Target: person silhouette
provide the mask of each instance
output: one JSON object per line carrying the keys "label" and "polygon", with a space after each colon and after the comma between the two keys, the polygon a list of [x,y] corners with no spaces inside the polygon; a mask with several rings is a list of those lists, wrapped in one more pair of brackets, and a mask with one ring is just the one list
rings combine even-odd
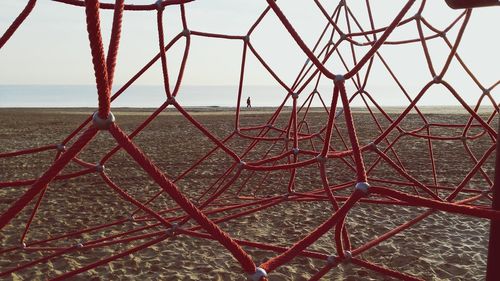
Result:
{"label": "person silhouette", "polygon": [[251,100],[249,96],[246,101],[247,105],[247,108],[251,108],[252,107],[251,104]]}

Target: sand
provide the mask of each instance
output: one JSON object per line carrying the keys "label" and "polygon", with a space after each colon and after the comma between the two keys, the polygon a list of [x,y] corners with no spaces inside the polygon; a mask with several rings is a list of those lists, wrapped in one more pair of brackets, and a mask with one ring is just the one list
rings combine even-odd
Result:
{"label": "sand", "polygon": [[[363,253],[360,258],[428,280],[484,280],[489,227],[488,220],[436,212],[413,227]],[[180,235],[105,265],[77,275],[74,280],[244,280],[240,266],[219,243]],[[28,242],[126,217],[135,209],[104,184],[98,174],[90,174],[74,179],[54,182],[50,186],[27,237]],[[329,202],[285,202],[262,211],[219,225],[235,238],[289,246],[304,236],[331,215]],[[167,113],[156,119],[135,141],[169,177],[174,178],[214,146],[180,115]],[[0,109],[0,152],[58,143],[84,120],[89,111],[85,109]],[[359,204],[348,213],[347,222],[352,244],[356,247],[424,212],[424,208],[366,204]],[[83,266],[139,243],[135,242],[72,253],[12,274],[7,280],[44,280]],[[144,200],[160,189],[125,153],[120,152],[106,164],[106,170],[112,179],[137,199]],[[472,165],[466,158],[460,142],[447,141],[434,144],[439,183],[448,186],[458,185]],[[54,150],[31,155],[0,159],[0,181],[37,178],[49,166],[55,155]],[[178,183],[182,191],[193,199],[203,191],[232,164],[224,153],[216,153],[190,175]],[[425,140],[405,138],[396,147],[403,163],[410,173],[420,180],[430,182],[430,170]],[[270,280],[306,280],[324,265],[324,261],[298,257],[270,274]],[[234,115],[232,110],[199,110],[190,111],[204,126],[221,139],[233,131]],[[394,280],[366,269],[346,262],[328,272],[323,280]],[[0,249],[17,246],[31,209],[32,204],[0,232]],[[57,241],[53,246],[68,246],[150,223],[128,221],[117,226],[101,231]],[[108,134],[100,134],[79,157],[95,164],[114,144]],[[40,252],[18,250],[0,256],[0,272],[41,256]],[[119,125],[129,133],[145,118],[148,111],[122,109],[115,111]],[[318,169],[312,166],[298,171],[296,190],[310,190],[321,186]],[[367,113],[356,112],[355,117],[361,143],[366,145],[377,133]],[[271,174],[257,194],[261,196],[285,193],[286,181],[280,182],[281,174],[277,172]],[[24,192],[24,187],[0,188],[0,212],[2,212]],[[257,125],[265,123],[270,111],[255,109],[242,114],[242,125]],[[330,181],[341,182],[352,180],[353,173],[332,162],[328,169]],[[322,253],[334,253],[333,233],[330,232],[308,248]],[[429,119],[452,123],[460,123],[468,119],[457,111],[452,114],[439,114],[430,112],[426,115]],[[276,253],[244,247],[258,264],[272,257]],[[327,119],[319,110],[310,115],[308,123],[312,131],[319,129]],[[491,144],[491,140],[481,136],[471,148],[479,157]],[[397,178],[391,170],[383,165],[373,171],[373,175],[382,178]],[[166,195],[153,203],[155,209],[171,207],[175,205]],[[488,186],[481,177],[475,177],[467,187],[485,190]],[[236,140],[228,145],[239,153],[249,144],[247,140]],[[408,128],[420,125],[418,116],[412,113],[403,124]],[[263,173],[253,178],[246,186],[247,190],[256,188]],[[493,159],[489,159],[483,168],[491,177],[494,167]],[[249,159],[255,158],[268,147],[263,145],[257,147]],[[374,159],[374,155],[367,153],[364,158],[368,164]],[[241,182],[237,182],[228,194],[232,194]],[[65,172],[78,169],[73,163]],[[449,135],[457,132],[438,132]]]}

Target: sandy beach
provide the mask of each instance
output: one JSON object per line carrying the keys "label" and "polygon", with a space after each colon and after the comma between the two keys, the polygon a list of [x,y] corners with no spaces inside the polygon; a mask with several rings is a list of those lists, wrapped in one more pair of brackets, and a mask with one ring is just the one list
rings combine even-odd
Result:
{"label": "sandy beach", "polygon": [[[488,220],[437,211],[419,223],[361,254],[358,258],[427,280],[484,280],[489,229]],[[48,188],[26,238],[26,243],[122,219],[126,220],[114,226],[51,242],[44,246],[59,247],[83,243],[131,229],[154,224],[153,220],[127,220],[136,209],[105,184],[96,172],[70,179],[54,181]],[[180,235],[78,275],[71,280],[246,280],[240,266],[220,244],[214,241]],[[326,201],[297,201],[290,200],[251,214],[218,224],[234,238],[289,247],[331,216],[331,204]],[[213,148],[214,144],[180,114],[165,111],[133,140],[169,178],[174,179]],[[88,109],[56,109],[0,109],[0,153],[59,143],[92,112]],[[362,203],[356,205],[349,213],[346,221],[353,249],[427,211],[423,208]],[[44,280],[84,266],[148,240],[128,242],[72,252],[9,275],[6,280]],[[161,190],[127,154],[120,151],[106,163],[106,172],[111,179],[135,198],[143,202]],[[433,141],[438,186],[457,186],[473,165],[467,158],[461,141]],[[214,183],[234,162],[227,154],[217,151],[188,175],[176,183],[185,195],[194,201]],[[257,173],[244,182],[251,172],[244,170],[220,202],[229,204],[240,202],[233,196],[242,185],[242,195],[255,195],[261,198],[285,194],[287,183],[281,172]],[[55,149],[40,153],[0,159],[0,182],[37,178],[49,167],[56,154]],[[432,182],[427,140],[405,136],[394,148],[409,173],[426,184]],[[234,109],[199,108],[188,110],[201,124],[221,140],[234,132]],[[325,261],[299,256],[270,274],[270,280],[306,280],[325,265]],[[395,280],[359,266],[346,262],[331,270],[322,280]],[[19,246],[24,227],[31,213],[33,203],[0,232],[0,250]],[[92,164],[98,161],[116,145],[108,133],[101,133],[78,157]],[[17,250],[0,254],[0,272],[38,258],[51,251]],[[354,110],[354,117],[361,145],[366,145],[379,134],[368,112]],[[151,110],[115,109],[116,121],[128,134],[150,114]],[[319,170],[315,164],[298,170],[295,186],[297,192],[321,188]],[[444,110],[424,109],[427,119],[436,122],[458,124],[466,123],[468,116],[452,108]],[[241,127],[266,124],[272,109],[244,109],[241,118]],[[332,159],[328,166],[329,179],[333,183],[352,182],[354,173]],[[28,187],[2,187],[0,191],[0,212],[4,212]],[[326,254],[335,254],[334,233],[330,231],[307,249]],[[314,109],[308,116],[309,131],[314,132],[325,126],[327,115],[320,109]],[[277,253],[244,246],[257,265],[272,257]],[[471,148],[478,159],[489,147],[492,141],[485,135],[475,140]],[[387,165],[380,165],[369,173],[374,178],[399,179]],[[156,211],[171,208],[176,204],[164,193],[151,205]],[[243,138],[232,138],[227,146],[241,154],[251,141]],[[271,146],[266,142],[254,148],[244,161],[258,160]],[[409,130],[422,125],[417,114],[409,114],[401,126]],[[489,186],[481,176],[475,176],[466,187],[485,191]],[[494,155],[485,162],[484,170],[492,179],[494,171]],[[455,135],[462,130],[433,129],[434,134]],[[368,152],[363,155],[368,168],[376,160],[375,154]],[[69,173],[82,169],[73,162],[63,173]],[[143,234],[161,230],[162,226],[155,226],[135,234]],[[287,113],[276,122],[276,127],[285,126]],[[389,112],[394,118],[403,109],[397,108]],[[214,214],[211,218],[230,214],[235,210]],[[343,118],[339,123],[340,132],[346,132]],[[378,114],[382,127],[390,123]],[[184,212],[174,211],[167,216],[181,216]],[[338,137],[333,146],[343,149]],[[477,204],[489,204],[488,200],[479,200]],[[196,226],[191,220],[185,227]],[[339,195],[349,195],[350,188]],[[319,139],[313,143],[321,148]]]}

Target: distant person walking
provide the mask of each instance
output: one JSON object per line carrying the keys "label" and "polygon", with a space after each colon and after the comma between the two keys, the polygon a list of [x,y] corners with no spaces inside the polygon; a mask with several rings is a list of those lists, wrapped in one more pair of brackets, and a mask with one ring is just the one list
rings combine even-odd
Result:
{"label": "distant person walking", "polygon": [[246,101],[247,105],[246,107],[249,108],[253,107],[251,105],[251,100],[249,96]]}

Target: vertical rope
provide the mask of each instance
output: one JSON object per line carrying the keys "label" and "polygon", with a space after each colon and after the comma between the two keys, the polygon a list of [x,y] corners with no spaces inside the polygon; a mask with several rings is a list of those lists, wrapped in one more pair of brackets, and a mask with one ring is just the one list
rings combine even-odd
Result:
{"label": "vertical rope", "polygon": [[[85,6],[88,36],[89,37],[92,59],[98,95],[98,114],[101,119],[107,119],[110,111],[110,91],[108,77],[108,73],[106,67],[106,62],[101,34],[100,24],[99,9],[100,4],[98,0],[85,0]],[[118,46],[116,43],[116,49]]]}

